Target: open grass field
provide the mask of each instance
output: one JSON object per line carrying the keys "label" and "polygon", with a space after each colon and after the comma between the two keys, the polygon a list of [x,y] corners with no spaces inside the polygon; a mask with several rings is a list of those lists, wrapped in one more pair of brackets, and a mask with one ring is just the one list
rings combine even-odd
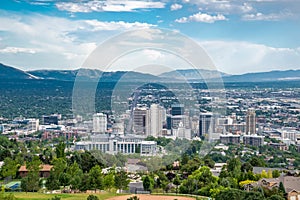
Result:
{"label": "open grass field", "polygon": [[140,200],[175,200],[173,199],[182,200],[195,200],[195,198],[190,197],[174,196],[167,196],[153,195],[149,195],[140,194],[136,195],[130,195],[122,196],[112,197],[107,200],[128,200],[126,199],[133,196],[137,196]]}
{"label": "open grass field", "polygon": [[[31,193],[17,192],[12,194],[19,200],[48,200],[56,196],[61,197],[62,200],[66,199],[67,200],[86,200],[89,195],[89,194],[84,193],[76,194],[51,194],[35,193]],[[103,193],[101,194],[93,194],[97,196],[98,196],[100,200],[103,200],[108,199],[112,197],[118,196],[118,194],[108,193]]]}
{"label": "open grass field", "polygon": [[[13,193],[15,197],[19,200],[48,200],[56,196],[61,197],[62,200],[86,200],[89,194],[84,193],[76,194],[53,194],[33,193],[29,193],[19,192],[17,193]],[[195,200],[195,198],[189,197],[177,196],[173,196],[153,195],[137,195],[140,199],[141,200],[175,200],[173,199],[182,200]],[[120,195],[113,193],[104,193],[100,194],[93,194],[97,196],[98,196],[100,200],[126,200],[130,197],[136,195]]]}

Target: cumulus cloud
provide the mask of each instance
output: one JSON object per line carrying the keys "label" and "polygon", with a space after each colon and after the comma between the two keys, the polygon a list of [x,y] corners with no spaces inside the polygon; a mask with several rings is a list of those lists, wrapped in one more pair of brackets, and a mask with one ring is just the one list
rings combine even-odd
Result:
{"label": "cumulus cloud", "polygon": [[240,74],[248,72],[256,72],[276,70],[296,69],[296,68],[300,69],[299,62],[300,64],[300,48],[277,48],[261,44],[257,44],[253,43],[236,41],[235,42],[219,41],[203,41],[199,43],[207,52],[219,70],[232,74]]}
{"label": "cumulus cloud", "polygon": [[174,3],[176,4],[172,4],[170,8],[171,11],[173,11],[181,9],[183,6],[180,4]]}
{"label": "cumulus cloud", "polygon": [[151,24],[145,23],[136,22],[130,23],[122,21],[102,22],[104,21],[94,20],[84,20],[83,22],[92,27],[93,28],[89,30],[97,31],[104,30],[118,30],[136,28],[147,28],[155,26]]}
{"label": "cumulus cloud", "polygon": [[60,10],[68,11],[73,13],[77,12],[81,12],[85,13],[90,12],[102,12],[106,11],[117,12],[131,12],[140,9],[165,8],[165,3],[157,1],[146,1],[140,0],[142,1],[132,0],[122,1],[118,0],[106,1],[100,1],[92,0],[90,1],[68,2],[60,2],[56,3],[56,7]]}
{"label": "cumulus cloud", "polygon": [[[125,30],[129,30],[133,28],[145,28],[153,26],[151,24],[136,22],[131,23],[122,21],[107,21],[107,22],[96,20],[71,20],[63,18],[32,14],[30,15],[19,15],[8,13],[10,14],[0,16],[0,31],[5,33],[6,37],[1,42],[0,59],[2,61],[21,68],[25,65],[32,69],[43,68],[62,68],[60,67],[69,68],[80,67],[88,55],[96,48],[98,44],[112,35]],[[18,53],[18,59],[12,55]],[[32,54],[36,54],[35,59],[32,59]]]}
{"label": "cumulus cloud", "polygon": [[213,23],[217,21],[223,21],[228,19],[223,15],[219,14],[215,15],[211,15],[204,13],[198,12],[200,13],[197,13],[188,17],[183,17],[175,20],[175,22],[182,23],[192,22],[192,21],[196,22]]}

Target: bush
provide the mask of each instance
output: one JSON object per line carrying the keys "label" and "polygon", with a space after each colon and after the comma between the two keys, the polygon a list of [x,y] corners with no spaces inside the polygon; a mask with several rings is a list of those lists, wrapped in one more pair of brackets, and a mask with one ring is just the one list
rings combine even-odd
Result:
{"label": "bush", "polygon": [[6,194],[2,193],[0,195],[0,199],[3,200],[16,200],[17,198],[12,194],[4,195]]}
{"label": "bush", "polygon": [[99,200],[99,198],[97,196],[93,195],[89,195],[87,198],[87,200]]}
{"label": "bush", "polygon": [[140,199],[136,196],[134,196],[127,199],[128,200],[138,200]]}

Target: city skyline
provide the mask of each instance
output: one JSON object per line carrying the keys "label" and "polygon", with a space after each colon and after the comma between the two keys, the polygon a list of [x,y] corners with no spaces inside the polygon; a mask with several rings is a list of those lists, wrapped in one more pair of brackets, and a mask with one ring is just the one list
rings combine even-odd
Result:
{"label": "city skyline", "polygon": [[[46,69],[79,69],[87,57],[95,48],[110,37],[126,31],[138,28],[161,28],[177,31],[195,40],[207,53],[212,59],[218,70],[230,74],[240,74],[244,73],[277,70],[300,69],[298,65],[300,59],[299,55],[300,43],[297,37],[300,32],[300,27],[298,26],[300,5],[295,1],[269,0],[227,1],[186,0],[178,1],[135,1],[131,0],[125,1],[59,1],[43,0],[27,1],[23,0],[17,1],[10,0],[3,2],[0,6],[0,62],[25,70]],[[154,59],[160,59],[165,56],[161,51],[148,51],[139,52],[148,56],[147,64]],[[126,66],[120,66],[120,71],[126,71]],[[174,69],[181,68],[181,66],[174,66]]]}

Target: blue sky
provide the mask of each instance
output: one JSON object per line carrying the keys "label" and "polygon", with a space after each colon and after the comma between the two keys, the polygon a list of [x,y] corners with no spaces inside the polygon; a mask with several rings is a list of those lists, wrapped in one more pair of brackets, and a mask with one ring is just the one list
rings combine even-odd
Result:
{"label": "blue sky", "polygon": [[47,0],[5,0],[0,2],[0,62],[26,70],[39,69],[72,69],[79,68],[91,52],[104,41],[114,35],[133,29],[155,27],[175,30],[195,40],[209,55],[219,70],[227,73],[236,74],[251,72],[292,69],[300,69],[300,2],[296,0],[188,0],[179,0],[175,1],[167,0],[158,1],[152,0],[129,0],[125,1],[113,0],[98,1],[94,0],[67,0],[63,1]]}

